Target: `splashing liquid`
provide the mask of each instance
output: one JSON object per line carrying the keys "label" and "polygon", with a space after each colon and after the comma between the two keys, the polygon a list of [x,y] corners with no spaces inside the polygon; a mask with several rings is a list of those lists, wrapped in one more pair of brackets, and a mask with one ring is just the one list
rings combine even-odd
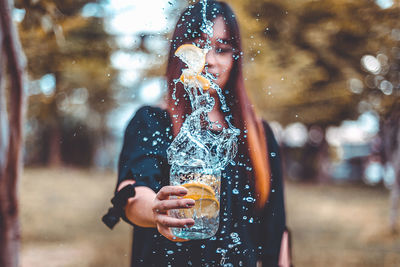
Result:
{"label": "splashing liquid", "polygon": [[[176,102],[175,103],[179,102],[175,95],[176,89],[176,85],[179,81],[182,83],[191,103],[192,112],[186,119],[181,128],[179,133],[167,150],[168,160],[169,164],[173,165],[190,166],[200,166],[211,167],[221,170],[234,158],[237,152],[237,137],[241,132],[233,126],[230,121],[232,117],[231,115],[226,117],[228,128],[224,128],[220,133],[214,133],[210,130],[215,123],[211,122],[208,117],[208,113],[212,111],[215,104],[214,98],[210,96],[209,92],[196,83],[190,83],[186,84],[178,79],[174,81],[175,85],[172,97]],[[206,53],[211,49],[210,43],[210,39],[213,35],[213,23],[206,18],[207,0],[202,0],[203,7],[202,12],[203,20],[201,30],[206,34],[207,38],[206,46],[204,49]],[[214,82],[215,78],[209,72],[204,75],[210,82],[210,90],[216,90],[221,105],[221,110],[225,112],[229,111],[221,88]]]}
{"label": "splashing liquid", "polygon": [[[218,133],[211,131],[214,125],[221,128],[219,124],[209,121],[208,113],[214,109],[215,99],[209,95],[209,90],[216,90],[221,106],[221,110],[225,112],[229,111],[221,89],[212,81],[216,79],[207,72],[204,77],[210,82],[210,89],[206,90],[196,79],[201,74],[192,70],[185,57],[180,57],[190,67],[182,72],[189,73],[193,76],[186,76],[190,81],[186,83],[185,78],[175,80],[175,87],[172,97],[177,105],[178,100],[175,94],[177,82],[182,83],[191,103],[192,112],[185,120],[178,134],[167,150],[168,161],[171,166],[170,177],[170,185],[182,185],[189,189],[186,197],[195,199],[195,206],[189,209],[171,210],[171,216],[178,218],[193,218],[195,222],[194,226],[183,228],[172,228],[173,234],[178,237],[188,239],[202,239],[212,237],[217,231],[219,223],[220,184],[221,172],[228,163],[232,163],[237,151],[237,137],[241,132],[230,123],[231,116],[225,117],[228,127],[223,129]],[[203,52],[207,53],[211,48],[210,38],[213,34],[213,23],[206,19],[207,0],[203,0],[203,19],[201,30],[207,35],[207,42]],[[198,52],[199,48],[194,48],[194,53]]]}

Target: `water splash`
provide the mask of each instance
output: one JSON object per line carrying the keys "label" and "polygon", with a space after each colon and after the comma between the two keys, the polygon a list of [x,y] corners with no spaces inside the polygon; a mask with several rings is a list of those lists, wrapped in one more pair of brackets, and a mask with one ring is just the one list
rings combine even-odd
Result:
{"label": "water splash", "polygon": [[[228,127],[223,129],[217,133],[211,131],[215,123],[210,121],[207,114],[212,111],[215,104],[214,98],[210,96],[209,91],[203,90],[203,88],[196,83],[184,83],[177,79],[174,81],[175,86],[172,98],[178,102],[175,95],[176,89],[176,85],[179,81],[182,83],[191,103],[192,113],[187,117],[182,126],[179,133],[167,150],[168,160],[169,164],[183,166],[198,166],[211,167],[215,169],[223,169],[228,163],[232,162],[237,152],[237,137],[241,132],[230,123],[231,116],[227,116],[226,120]],[[203,7],[202,12],[203,20],[201,30],[207,35],[207,41],[205,49],[206,54],[211,49],[210,44],[210,39],[213,35],[213,23],[206,18],[207,0],[202,0]],[[209,72],[204,75],[210,82],[210,90],[215,90],[221,103],[221,110],[225,112],[229,111],[221,89],[217,84],[212,81],[216,79]],[[217,128],[222,127],[217,124]]]}
{"label": "water splash", "polygon": [[208,37],[212,37],[213,35],[213,27],[212,29],[213,24],[211,21],[207,20],[206,15],[207,0],[202,0],[202,12],[203,20],[200,30],[205,33]]}

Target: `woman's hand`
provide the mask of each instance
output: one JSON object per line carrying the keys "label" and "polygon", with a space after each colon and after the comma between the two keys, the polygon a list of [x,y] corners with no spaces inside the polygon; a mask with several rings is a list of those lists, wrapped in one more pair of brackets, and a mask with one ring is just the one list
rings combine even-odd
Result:
{"label": "woman's hand", "polygon": [[187,194],[187,189],[183,187],[179,186],[163,186],[160,190],[156,195],[153,205],[152,209],[156,226],[158,230],[161,234],[167,238],[172,241],[179,242],[188,241],[188,240],[175,237],[172,233],[170,227],[190,227],[194,225],[194,220],[190,218],[182,219],[174,218],[168,215],[168,211],[171,209],[175,209],[190,208],[194,206],[195,202],[193,199],[169,199],[170,196],[183,196]]}

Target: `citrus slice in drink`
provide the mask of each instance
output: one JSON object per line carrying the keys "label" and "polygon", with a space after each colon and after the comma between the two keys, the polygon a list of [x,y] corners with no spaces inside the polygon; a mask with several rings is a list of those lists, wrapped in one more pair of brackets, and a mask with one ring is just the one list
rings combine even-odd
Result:
{"label": "citrus slice in drink", "polygon": [[190,69],[184,69],[180,78],[181,82],[186,86],[196,87],[200,87],[205,91],[209,89],[211,84],[209,80],[205,77],[200,74],[194,75],[189,72],[190,73],[186,72]]}
{"label": "citrus slice in drink", "polygon": [[[188,193],[183,197],[186,198],[190,198],[199,196],[200,197],[215,197],[215,194],[212,188],[208,185],[202,183],[196,182],[191,182],[181,185],[184,187],[188,190]],[[197,199],[192,198],[195,200]]]}
{"label": "citrus slice in drink", "polygon": [[202,215],[210,218],[212,217],[216,217],[219,213],[220,206],[219,201],[215,198],[207,198],[200,201],[202,202],[201,213]]}
{"label": "citrus slice in drink", "polygon": [[196,182],[187,183],[182,185],[182,186],[188,189],[188,193],[182,198],[190,198],[195,200],[195,204],[192,208],[188,209],[184,209],[182,210],[186,218],[203,217],[211,218],[217,216],[219,211],[220,205],[218,200],[216,199],[214,191],[210,186],[200,183]]}
{"label": "citrus slice in drink", "polygon": [[197,74],[201,73],[205,65],[206,61],[206,52],[202,49],[192,44],[183,44],[175,51],[175,55],[188,65],[188,68]]}
{"label": "citrus slice in drink", "polygon": [[208,197],[210,196],[203,197],[205,196],[201,197],[198,195],[193,195],[189,198],[191,198],[195,200],[195,204],[192,208],[188,209],[183,209],[184,216],[187,218],[192,218],[194,219],[203,217],[212,218],[217,216],[219,212],[220,205],[218,200],[214,197]]}

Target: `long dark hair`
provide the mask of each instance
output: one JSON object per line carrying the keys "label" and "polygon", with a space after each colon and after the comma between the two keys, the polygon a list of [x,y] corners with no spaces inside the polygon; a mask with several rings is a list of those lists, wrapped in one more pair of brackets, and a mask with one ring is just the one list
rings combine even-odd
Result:
{"label": "long dark hair", "polygon": [[[241,135],[239,139],[239,153],[251,158],[251,170],[248,171],[248,178],[253,185],[253,189],[257,198],[256,205],[258,210],[262,209],[267,202],[270,188],[270,170],[267,147],[265,136],[264,128],[259,117],[257,117],[247,95],[244,84],[242,65],[242,49],[239,28],[235,15],[229,5],[223,2],[209,0],[207,4],[206,15],[207,20],[213,21],[220,16],[225,20],[230,36],[229,42],[232,46],[235,60],[227,83],[224,92],[227,104],[233,116],[233,125],[241,130]],[[174,54],[176,49],[183,44],[188,43],[192,43],[195,39],[203,37],[200,29],[203,21],[202,12],[203,5],[199,2],[190,6],[183,12],[176,25],[174,33],[171,42],[166,75],[168,85],[167,108],[173,122],[173,128],[174,136],[177,135],[184,121],[185,115],[191,114],[191,106],[182,85],[179,83],[175,86],[174,80],[179,78],[182,70],[186,66]],[[172,94],[176,87],[175,95],[178,102],[172,98]]]}

